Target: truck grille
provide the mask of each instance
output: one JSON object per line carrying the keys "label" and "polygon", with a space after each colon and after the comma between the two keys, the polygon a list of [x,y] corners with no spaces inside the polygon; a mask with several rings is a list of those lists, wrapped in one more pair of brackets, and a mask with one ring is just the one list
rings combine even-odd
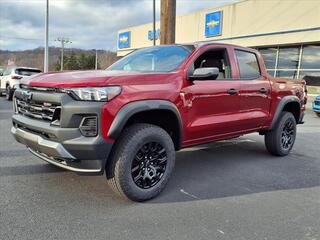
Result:
{"label": "truck grille", "polygon": [[16,108],[17,112],[26,116],[33,118],[49,121],[59,120],[60,116],[60,111],[61,107],[57,104],[50,103],[46,102],[42,102],[42,103],[31,101],[33,102],[28,102],[21,99],[15,98],[16,104]]}

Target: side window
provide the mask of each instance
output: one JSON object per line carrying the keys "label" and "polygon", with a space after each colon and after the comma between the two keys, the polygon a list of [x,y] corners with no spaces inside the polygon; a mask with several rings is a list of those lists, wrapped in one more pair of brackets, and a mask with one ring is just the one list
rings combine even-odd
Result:
{"label": "side window", "polygon": [[231,79],[231,70],[230,63],[226,49],[220,49],[215,49],[209,50],[200,55],[191,66],[189,70],[189,73],[193,73],[194,70],[198,68],[213,67],[215,67],[219,69],[219,75],[216,79]]}
{"label": "side window", "polygon": [[240,73],[240,78],[243,79],[252,79],[257,78],[261,75],[259,66],[256,54],[253,53],[240,50],[235,50],[236,55]]}

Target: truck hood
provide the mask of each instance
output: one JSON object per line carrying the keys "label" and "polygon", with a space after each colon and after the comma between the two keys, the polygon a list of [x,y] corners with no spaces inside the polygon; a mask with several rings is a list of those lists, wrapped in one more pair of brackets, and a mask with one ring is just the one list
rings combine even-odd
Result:
{"label": "truck hood", "polygon": [[35,75],[27,79],[22,79],[21,84],[37,87],[59,87],[63,88],[70,87],[85,87],[89,86],[93,87],[111,85],[136,84],[143,84],[146,80],[150,79],[155,80],[162,75],[170,75],[169,73],[167,74],[144,73],[128,71],[119,71],[100,70],[96,71],[76,71],[54,72],[44,73]]}

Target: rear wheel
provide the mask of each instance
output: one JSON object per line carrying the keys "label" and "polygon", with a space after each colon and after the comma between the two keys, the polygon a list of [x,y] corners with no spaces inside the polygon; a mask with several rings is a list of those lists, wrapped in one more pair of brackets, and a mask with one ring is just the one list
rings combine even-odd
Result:
{"label": "rear wheel", "polygon": [[270,131],[265,134],[265,144],[268,151],[272,154],[278,156],[283,156],[288,155],[292,148],[294,144],[296,136],[296,122],[295,118],[292,113],[288,112],[282,112],[281,116],[273,130]]}
{"label": "rear wheel", "polygon": [[10,87],[9,84],[6,88],[6,99],[9,101],[11,101],[13,97],[13,92]]}
{"label": "rear wheel", "polygon": [[107,179],[109,184],[115,192],[124,197],[134,201],[144,201],[152,198],[158,195],[164,188],[168,181],[174,167],[175,159],[175,152],[174,145],[171,138],[165,130],[157,126],[149,124],[135,124],[124,130],[123,134],[120,136],[119,140],[116,144],[110,160],[112,164],[107,165],[112,169],[107,169]]}

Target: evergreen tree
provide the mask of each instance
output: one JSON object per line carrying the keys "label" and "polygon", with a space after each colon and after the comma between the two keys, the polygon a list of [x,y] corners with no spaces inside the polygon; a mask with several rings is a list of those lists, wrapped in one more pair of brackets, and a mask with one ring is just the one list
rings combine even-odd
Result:
{"label": "evergreen tree", "polygon": [[85,54],[82,53],[78,59],[79,67],[81,69],[86,69],[86,58]]}
{"label": "evergreen tree", "polygon": [[78,61],[77,57],[74,52],[71,52],[70,58],[69,56],[68,59],[66,62],[66,63],[64,67],[65,70],[79,70],[79,68],[80,70]]}
{"label": "evergreen tree", "polygon": [[[71,54],[69,57],[65,55],[64,58],[64,70],[90,70],[95,69],[95,55],[91,55],[87,56],[86,55],[82,53],[80,56],[78,56],[73,52],[71,52]],[[61,68],[61,57],[59,57],[59,59],[54,66],[54,70],[59,71]],[[100,69],[99,63],[98,65],[98,69]]]}
{"label": "evergreen tree", "polygon": [[[61,57],[60,55],[58,60],[54,65],[54,70],[56,71],[60,71],[61,69]],[[66,68],[66,64],[68,61],[68,56],[64,56],[64,69],[66,69],[65,66]]]}

